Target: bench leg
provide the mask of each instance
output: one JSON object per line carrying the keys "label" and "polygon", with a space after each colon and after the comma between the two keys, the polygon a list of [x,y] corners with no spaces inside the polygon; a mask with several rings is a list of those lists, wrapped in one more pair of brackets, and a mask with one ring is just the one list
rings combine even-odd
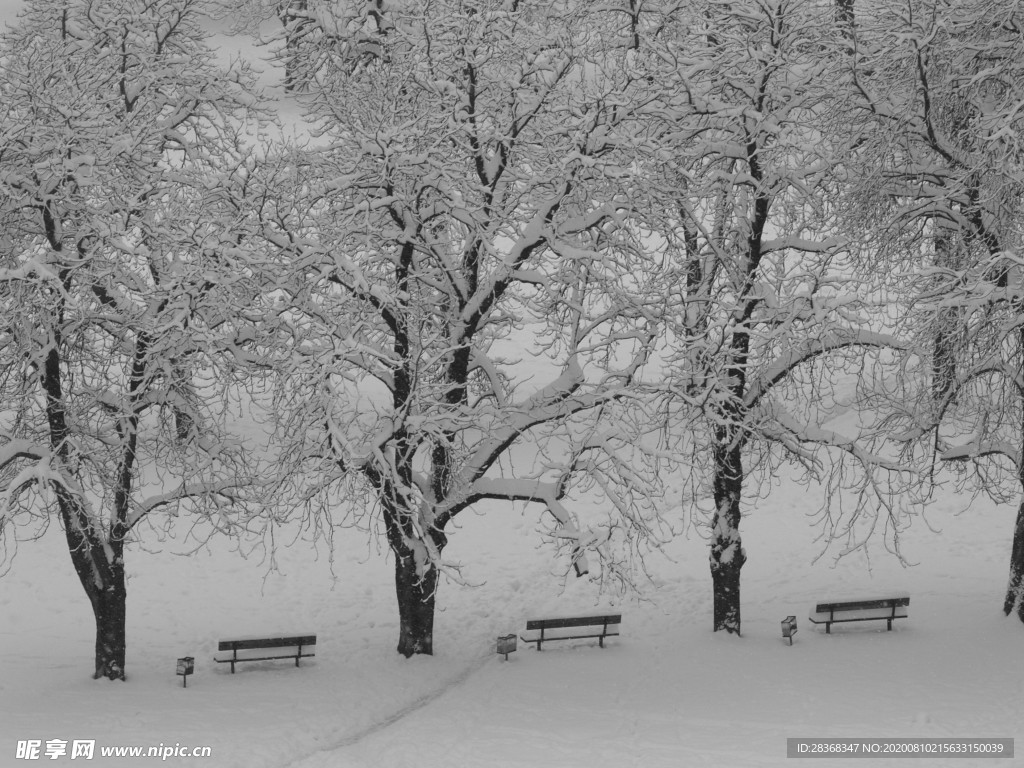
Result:
{"label": "bench leg", "polygon": [[890,618],[891,619],[887,619],[887,623],[888,631],[891,631],[892,627],[892,619]]}
{"label": "bench leg", "polygon": [[603,635],[599,637],[599,647],[603,648],[603,645],[604,635]]}

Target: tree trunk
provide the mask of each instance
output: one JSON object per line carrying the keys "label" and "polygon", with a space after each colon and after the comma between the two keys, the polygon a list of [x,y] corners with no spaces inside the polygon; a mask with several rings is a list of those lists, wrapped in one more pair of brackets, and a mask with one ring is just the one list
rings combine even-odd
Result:
{"label": "tree trunk", "polygon": [[436,590],[438,585],[438,573],[436,567],[431,566],[424,573],[419,573],[414,552],[405,546],[403,553],[394,552],[396,559],[396,586],[400,623],[400,633],[397,651],[407,658],[417,654],[433,655],[433,628]]}
{"label": "tree trunk", "polygon": [[[934,336],[934,344],[932,365],[933,393],[934,400],[940,407],[944,407],[944,402],[948,395],[952,404],[957,402],[957,374],[958,360],[963,359],[960,341],[961,329],[964,322],[962,309],[953,306],[940,308],[937,315]],[[957,251],[958,247],[949,231],[941,230],[934,236],[935,262],[940,269],[954,270],[961,267]]]}
{"label": "tree trunk", "polygon": [[728,552],[728,547],[724,551],[720,541],[715,541],[712,545],[711,568],[713,589],[714,632],[724,630],[729,633],[741,634],[740,572],[745,559],[742,554],[738,557],[734,556],[726,561],[721,559],[723,551]]}
{"label": "tree trunk", "polygon": [[[395,581],[400,623],[400,635],[397,651],[408,658],[417,654],[433,655],[433,625],[436,593],[438,586],[438,571],[436,565],[428,561],[424,543],[417,541],[411,521],[413,513],[403,508],[390,487],[384,499],[384,516],[389,546],[395,557]],[[445,534],[437,528],[430,528],[429,533],[433,547],[440,553],[448,541]]]}
{"label": "tree trunk", "polygon": [[746,560],[739,529],[741,516],[740,507],[743,475],[741,447],[739,440],[734,439],[728,444],[719,443],[714,452],[714,483],[713,490],[716,507],[711,545],[710,564],[713,586],[714,632],[722,630],[739,635],[741,631],[740,572]]}
{"label": "tree trunk", "polygon": [[1019,619],[1024,623],[1024,500],[1022,500],[1016,519],[1011,555],[1009,579],[1004,604],[1004,612],[1008,616],[1012,613],[1016,613]]}
{"label": "tree trunk", "polygon": [[[125,680],[125,637],[126,595],[123,554],[123,539],[127,531],[119,523],[115,525],[108,541],[102,528],[94,525],[78,496],[62,484],[54,484],[54,490],[73,565],[92,606],[96,624],[95,665],[94,679],[102,678]],[[46,398],[46,408],[51,448],[66,473],[70,476],[70,436],[64,404],[60,352],[62,339],[59,329],[53,332],[54,341],[46,357],[41,382]],[[61,275],[67,291],[69,272],[65,270]],[[63,320],[63,309],[56,316],[58,326]]]}
{"label": "tree trunk", "polygon": [[836,19],[839,32],[844,39],[844,47],[847,55],[852,56],[856,52],[855,41],[855,15],[854,0],[836,0]]}
{"label": "tree trunk", "polygon": [[122,541],[105,542],[101,534],[88,526],[88,520],[77,499],[63,488],[57,493],[72,561],[81,583],[90,601],[94,615],[96,631],[94,680],[105,677],[111,680],[125,680],[126,630],[126,589]]}
{"label": "tree trunk", "polygon": [[123,565],[116,564],[111,566],[108,580],[101,589],[95,591],[95,595],[90,594],[96,623],[95,667],[94,679],[105,677],[111,680],[125,680],[126,628],[126,590]]}
{"label": "tree trunk", "polygon": [[302,86],[297,73],[298,67],[297,63],[299,40],[302,30],[309,23],[304,14],[307,9],[307,0],[286,0],[278,5],[278,13],[285,30],[285,50],[284,54],[285,72],[284,88],[286,92],[292,92]]}

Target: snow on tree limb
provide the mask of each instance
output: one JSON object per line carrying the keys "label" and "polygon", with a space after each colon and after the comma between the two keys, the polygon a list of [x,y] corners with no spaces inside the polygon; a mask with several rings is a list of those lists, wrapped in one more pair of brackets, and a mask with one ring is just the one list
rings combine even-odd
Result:
{"label": "snow on tree limb", "polygon": [[475,501],[487,499],[506,501],[521,501],[538,503],[544,505],[559,525],[553,532],[552,536],[574,542],[574,562],[578,567],[578,571],[587,572],[589,568],[585,553],[586,541],[578,526],[578,521],[561,502],[565,494],[564,487],[559,483],[510,478],[479,478],[472,483],[467,496]]}
{"label": "snow on tree limb", "polygon": [[898,350],[906,349],[909,344],[892,336],[861,329],[829,331],[821,337],[804,341],[769,363],[752,377],[743,400],[744,408],[753,408],[777,384],[788,376],[798,366],[818,356],[850,347],[874,347]]}
{"label": "snow on tree limb", "polygon": [[[855,458],[864,468],[876,467],[893,472],[914,472],[914,466],[869,451],[864,448],[858,438],[849,436],[811,424],[803,423],[778,402],[762,402],[756,416],[767,420],[767,424],[760,422],[758,428],[765,436],[778,440],[793,450],[795,454],[813,458],[810,454],[804,453],[804,446],[810,444],[839,449]],[[778,425],[776,430],[772,425]]]}
{"label": "snow on tree limb", "polygon": [[233,478],[183,484],[181,487],[169,492],[147,496],[132,504],[132,509],[124,524],[127,529],[131,529],[147,515],[162,507],[179,505],[182,501],[201,499],[211,500],[215,503],[223,502],[230,505],[237,504],[242,492],[251,490],[256,483],[253,478]]}
{"label": "snow on tree limb", "polygon": [[4,469],[13,462],[19,459],[31,459],[37,461],[44,461],[49,455],[49,450],[44,448],[33,441],[22,439],[10,439],[0,446],[0,470]]}
{"label": "snow on tree limb", "polygon": [[939,452],[939,457],[941,461],[952,462],[979,459],[989,456],[1002,456],[1009,459],[1015,471],[1020,472],[1021,468],[1021,449],[1006,441],[997,441],[993,440],[983,441],[978,440],[946,448]]}

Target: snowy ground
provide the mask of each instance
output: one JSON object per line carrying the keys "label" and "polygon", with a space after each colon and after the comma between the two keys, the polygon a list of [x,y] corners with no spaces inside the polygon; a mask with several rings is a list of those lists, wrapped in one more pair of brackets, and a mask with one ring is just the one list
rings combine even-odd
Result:
{"label": "snowy ground", "polygon": [[[956,497],[937,498],[930,515],[937,534],[916,523],[905,543],[907,556],[921,564],[907,569],[880,551],[873,556],[870,571],[864,557],[810,563],[817,550],[803,514],[812,501],[806,490],[782,483],[744,523],[749,560],[744,572],[744,638],[713,635],[705,543],[694,532],[670,548],[676,562],[653,558],[650,602],[622,601],[623,633],[603,650],[587,642],[553,644],[542,652],[522,648],[506,662],[492,652],[496,635],[521,630],[527,617],[613,607],[584,579],[561,584],[545,550],[537,550],[534,512],[499,507],[465,521],[446,554],[465,562],[469,579],[487,582],[476,588],[442,585],[434,657],[405,660],[393,652],[397,633],[390,561],[356,533],[340,537],[334,567],[302,546],[281,552],[279,573],[267,575],[266,564],[243,560],[220,544],[187,560],[173,554],[174,542],[149,555],[136,547],[129,554],[129,682],[91,681],[91,617],[56,528],[41,542],[24,544],[0,591],[0,767],[32,764],[15,758],[18,740],[95,739],[99,745],[209,745],[213,757],[202,759],[93,758],[91,765],[155,764],[258,768],[529,766],[536,767],[780,766],[786,764],[786,737],[1019,737],[1024,731],[1024,628],[1000,613],[1013,510],[980,505],[957,517],[965,503]],[[847,625],[828,637],[805,620],[813,602],[824,595],[895,592],[911,592],[910,616],[888,634],[882,624]],[[212,661],[218,638],[278,630],[317,632],[317,656],[297,670],[287,662],[242,665],[234,676]],[[173,664],[183,654],[196,656],[197,671],[183,690]],[[792,648],[782,640],[778,622],[789,613],[798,616],[799,630]],[[918,765],[1006,765],[1013,760],[922,760]],[[65,756],[46,764],[78,764]]]}

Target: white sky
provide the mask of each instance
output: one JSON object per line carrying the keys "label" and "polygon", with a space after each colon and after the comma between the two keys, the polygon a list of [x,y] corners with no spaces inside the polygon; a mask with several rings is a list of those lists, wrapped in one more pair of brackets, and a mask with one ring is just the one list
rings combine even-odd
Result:
{"label": "white sky", "polygon": [[17,13],[22,4],[20,0],[0,0],[0,23],[6,26],[14,21]]}

